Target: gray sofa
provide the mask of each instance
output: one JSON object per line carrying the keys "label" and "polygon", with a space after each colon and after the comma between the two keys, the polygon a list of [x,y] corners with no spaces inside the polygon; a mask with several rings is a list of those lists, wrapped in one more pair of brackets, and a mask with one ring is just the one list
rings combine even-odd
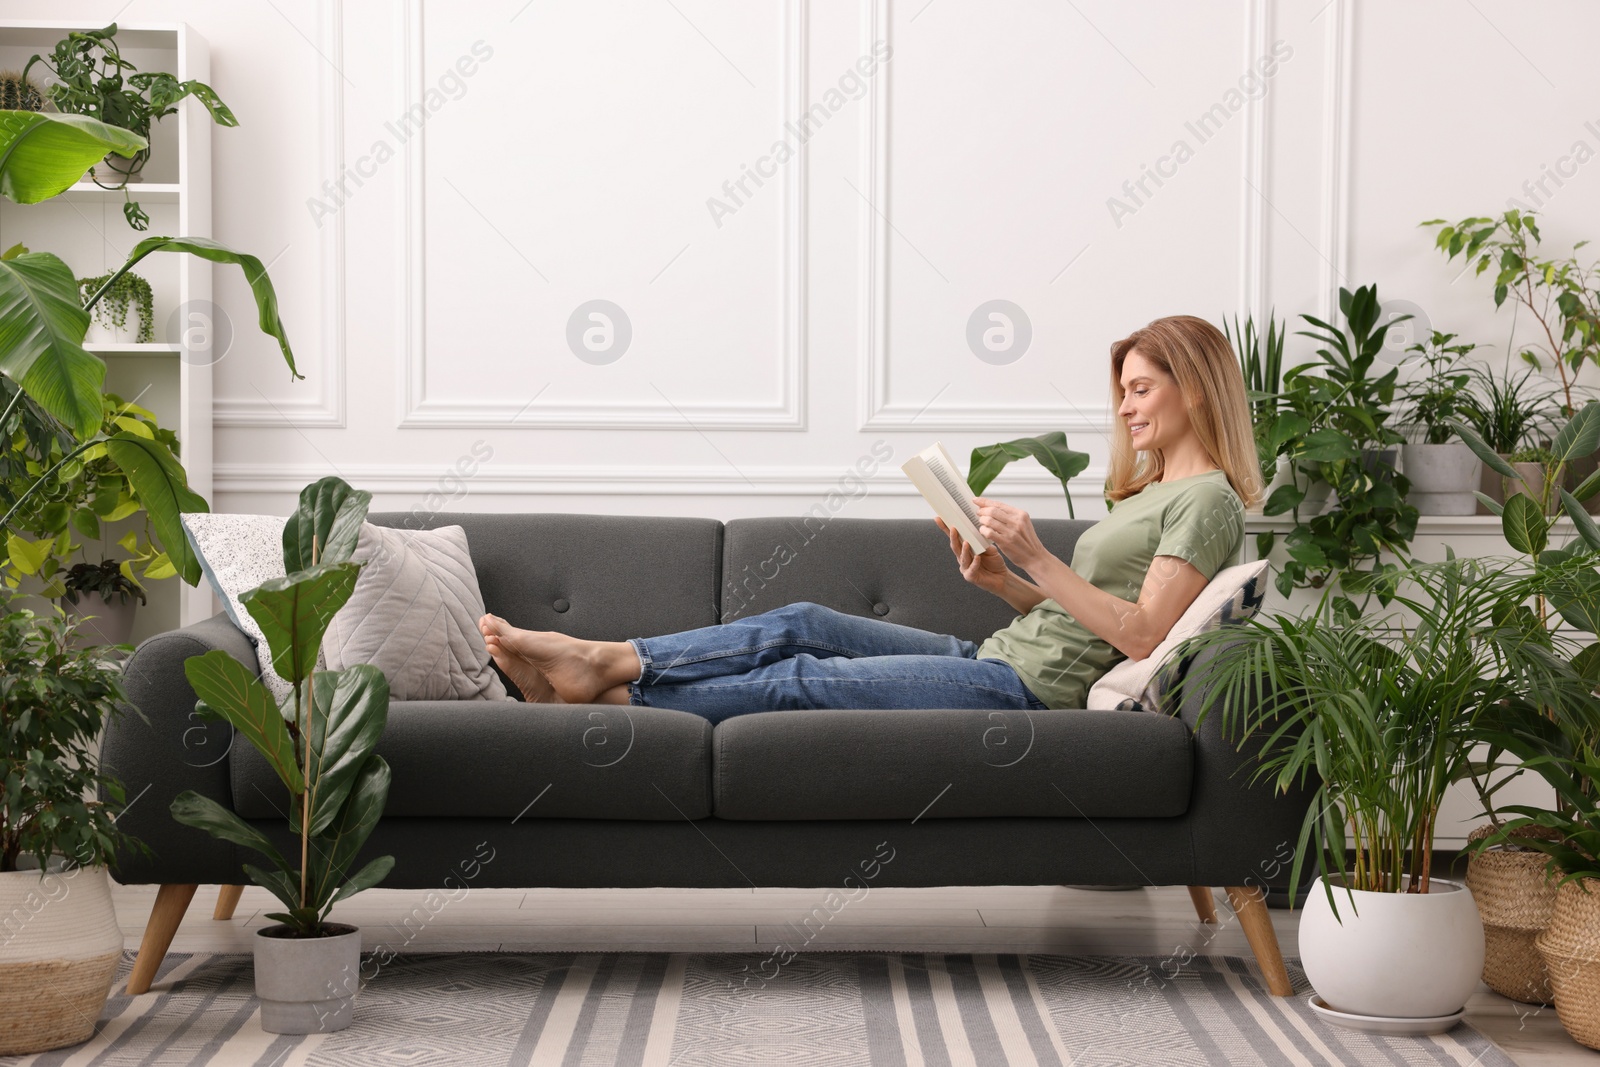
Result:
{"label": "gray sofa", "polygon": [[[1272,991],[1290,993],[1260,889],[1283,884],[1310,794],[1249,785],[1256,749],[1224,740],[1219,715],[1196,727],[1197,699],[1173,715],[1115,711],[821,710],[738,715],[715,727],[691,713],[643,707],[571,706],[529,708],[519,703],[395,702],[379,750],[394,770],[387,808],[365,851],[397,857],[386,888],[435,889],[485,841],[496,851],[471,884],[506,887],[839,887],[886,842],[895,859],[877,869],[875,886],[1143,884],[1190,886],[1202,920],[1211,918],[1212,885],[1227,888]],[[610,641],[700,627],[800,600],[979,641],[1015,617],[1008,605],[963,581],[943,535],[931,519],[765,518],[731,520],[567,514],[374,514],[379,526],[464,526],[487,609],[521,626]],[[122,715],[104,738],[104,761],[136,800],[120,820],[152,853],[124,852],[113,866],[118,882],[162,885],[129,989],[147,988],[197,884],[238,884],[246,852],[172,820],[167,806],[185,788],[216,799],[287,845],[281,788],[264,760],[226,725],[199,718],[183,660],[220,647],[258,671],[256,650],[225,614],[142,642],[125,666],[129,698],[143,715]],[[1089,521],[1036,520],[1045,547],[1065,560]],[[226,892],[218,916],[232,911]]]}

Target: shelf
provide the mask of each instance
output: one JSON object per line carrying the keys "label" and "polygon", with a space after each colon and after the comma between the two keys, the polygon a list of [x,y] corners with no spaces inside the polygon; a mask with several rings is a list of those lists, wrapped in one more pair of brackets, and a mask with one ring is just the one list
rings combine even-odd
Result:
{"label": "shelf", "polygon": [[159,356],[180,354],[183,350],[183,345],[176,343],[130,343],[85,343],[83,346],[86,351],[102,356],[111,355],[134,355]]}
{"label": "shelf", "polygon": [[178,203],[183,191],[181,183],[138,182],[130,184],[125,189],[106,189],[91,181],[75,183],[62,195],[75,198],[121,198],[125,191],[134,200],[144,202],[170,204]]}

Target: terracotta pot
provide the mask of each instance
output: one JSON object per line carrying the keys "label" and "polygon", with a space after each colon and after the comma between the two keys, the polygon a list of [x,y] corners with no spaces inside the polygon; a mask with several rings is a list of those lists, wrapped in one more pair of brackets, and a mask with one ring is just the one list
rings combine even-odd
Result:
{"label": "terracotta pot", "polygon": [[[1564,473],[1564,487],[1570,492],[1575,491],[1580,484],[1600,467],[1600,451],[1588,455],[1577,457],[1570,461]],[[1591,514],[1600,514],[1600,492],[1583,502],[1586,511]]]}

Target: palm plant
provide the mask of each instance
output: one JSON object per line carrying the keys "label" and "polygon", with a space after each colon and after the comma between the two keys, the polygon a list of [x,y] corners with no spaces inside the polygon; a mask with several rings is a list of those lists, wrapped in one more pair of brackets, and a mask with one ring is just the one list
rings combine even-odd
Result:
{"label": "palm plant", "polygon": [[1247,316],[1242,327],[1236,316],[1231,324],[1224,320],[1224,332],[1239,359],[1250,404],[1255,437],[1264,485],[1270,484],[1274,477],[1278,452],[1275,432],[1280,403],[1279,396],[1286,325],[1276,319],[1274,312],[1268,312],[1265,333],[1259,332],[1252,316]]}
{"label": "palm plant", "polygon": [[1576,554],[1532,571],[1513,560],[1458,558],[1451,554],[1441,563],[1413,563],[1399,572],[1393,599],[1405,612],[1337,621],[1324,605],[1305,618],[1254,619],[1192,638],[1176,653],[1185,658],[1211,647],[1215,654],[1197,662],[1178,684],[1204,691],[1203,706],[1223,715],[1223,729],[1243,740],[1257,730],[1267,731],[1256,779],[1271,778],[1279,790],[1320,777],[1301,832],[1289,890],[1294,894],[1310,840],[1331,906],[1335,880],[1349,888],[1385,892],[1427,892],[1435,821],[1448,786],[1472,774],[1471,752],[1479,742],[1550,714],[1578,730],[1600,727],[1600,700],[1564,654],[1563,639],[1539,626],[1523,606],[1537,593],[1594,565],[1593,555]]}
{"label": "palm plant", "polygon": [[1471,365],[1467,371],[1477,389],[1467,394],[1460,407],[1461,414],[1494,453],[1509,454],[1530,443],[1550,426],[1555,409],[1556,386],[1549,384],[1529,384],[1535,368],[1530,367],[1518,378],[1512,379],[1509,366],[1503,376],[1498,377],[1480,365]]}

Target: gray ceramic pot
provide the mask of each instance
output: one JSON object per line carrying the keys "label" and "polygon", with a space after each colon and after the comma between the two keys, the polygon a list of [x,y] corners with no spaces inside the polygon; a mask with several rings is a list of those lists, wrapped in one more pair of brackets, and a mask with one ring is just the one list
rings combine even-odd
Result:
{"label": "gray ceramic pot", "polygon": [[340,932],[333,936],[318,938],[297,938],[284,936],[291,928],[279,924],[258,930],[255,937],[254,964],[256,994],[261,999],[261,1026],[267,1033],[302,1034],[337,1031],[346,1028],[352,1022],[354,998],[360,983],[360,933],[356,927],[329,923],[327,928]]}
{"label": "gray ceramic pot", "polygon": [[1443,444],[1405,444],[1402,450],[1403,473],[1412,486],[1407,498],[1422,515],[1473,515],[1479,505],[1473,493],[1480,483],[1482,462],[1464,442],[1455,441]]}

